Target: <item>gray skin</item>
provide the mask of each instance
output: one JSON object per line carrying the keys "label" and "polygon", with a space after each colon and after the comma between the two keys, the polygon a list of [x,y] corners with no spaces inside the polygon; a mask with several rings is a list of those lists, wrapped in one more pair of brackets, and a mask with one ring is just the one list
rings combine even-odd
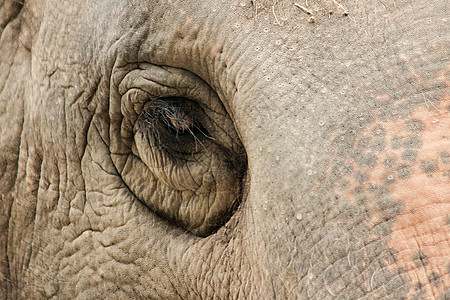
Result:
{"label": "gray skin", "polygon": [[168,299],[418,299],[426,298],[449,299],[449,154],[448,1],[377,0],[336,2],[329,0],[301,2],[315,18],[290,1],[175,1],[5,1],[0,1],[0,299],[122,299],[143,298]]}

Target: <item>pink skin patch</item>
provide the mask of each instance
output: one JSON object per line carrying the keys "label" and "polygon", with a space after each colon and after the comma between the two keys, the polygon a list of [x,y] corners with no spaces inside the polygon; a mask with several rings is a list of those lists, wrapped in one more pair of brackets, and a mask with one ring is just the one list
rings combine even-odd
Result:
{"label": "pink skin patch", "polygon": [[[354,145],[353,153],[358,153],[360,145],[366,140],[372,142],[382,135],[386,144],[380,146],[380,150],[372,161],[359,161],[356,157],[347,158],[344,163],[355,167],[352,174],[343,176],[349,185],[333,189],[336,194],[347,199],[354,199],[356,189],[366,193],[369,212],[366,224],[370,229],[385,221],[383,219],[392,207],[380,207],[375,196],[366,192],[375,186],[386,188],[391,202],[401,204],[399,213],[393,214],[393,222],[390,235],[377,238],[386,238],[387,248],[395,249],[396,259],[388,268],[393,271],[400,269],[404,271],[409,279],[410,287],[407,298],[419,295],[426,299],[434,299],[444,295],[450,286],[450,149],[450,96],[443,96],[438,103],[429,101],[418,107],[408,117],[395,120],[385,120],[375,115],[375,122],[360,134]],[[384,94],[373,97],[381,103],[389,101],[389,96]],[[446,73],[440,72],[436,79],[445,83]],[[364,174],[364,179],[359,180],[354,174]],[[350,200],[353,206],[360,205],[354,200]]]}
{"label": "pink skin patch", "polygon": [[[424,126],[421,138],[423,145],[417,153],[416,163],[411,169],[410,177],[393,185],[391,191],[393,199],[404,204],[404,209],[396,218],[388,245],[398,252],[396,267],[403,267],[413,285],[407,295],[411,297],[419,286],[425,288],[422,295],[426,298],[444,294],[449,285],[447,269],[450,263],[450,225],[448,221],[450,214],[450,162],[447,156],[450,151],[450,120],[448,108],[450,104],[450,96],[441,100],[439,106],[430,108],[421,107],[413,112],[412,119],[420,120]],[[395,122],[386,126],[388,133],[395,129],[400,132],[405,132],[405,122]]]}

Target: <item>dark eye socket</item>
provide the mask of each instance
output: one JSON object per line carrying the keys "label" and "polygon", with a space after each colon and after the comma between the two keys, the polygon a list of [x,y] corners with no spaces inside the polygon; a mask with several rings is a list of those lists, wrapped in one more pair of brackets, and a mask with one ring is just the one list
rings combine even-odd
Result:
{"label": "dark eye socket", "polygon": [[159,116],[160,122],[167,126],[167,130],[171,133],[176,136],[188,135],[195,136],[200,135],[209,136],[206,130],[198,120],[200,111],[194,107],[190,100],[177,98],[176,100],[171,100],[166,102],[161,107],[157,109],[157,113]]}
{"label": "dark eye socket", "polygon": [[151,212],[199,236],[207,236],[228,220],[240,201],[243,181],[247,167],[246,153],[232,118],[221,99],[209,85],[196,75],[186,70],[171,67],[141,63],[136,66],[132,64],[114,71],[113,81],[119,84],[117,92],[110,96],[121,95],[120,99],[116,97],[110,98],[110,137],[111,157],[124,182],[139,200],[149,208]]}
{"label": "dark eye socket", "polygon": [[189,111],[182,107],[171,107],[163,112],[163,116],[164,120],[167,124],[169,129],[173,131],[177,134],[182,134],[191,133],[195,129],[196,121],[195,116]]}
{"label": "dark eye socket", "polygon": [[206,129],[202,124],[202,120],[205,120],[206,115],[198,103],[185,98],[173,97],[168,98],[162,98],[151,100],[146,109],[142,112],[142,116],[147,126],[153,129],[154,134],[158,136],[158,140],[161,146],[168,150],[183,153],[193,153],[199,151],[205,144],[209,140],[213,140]]}

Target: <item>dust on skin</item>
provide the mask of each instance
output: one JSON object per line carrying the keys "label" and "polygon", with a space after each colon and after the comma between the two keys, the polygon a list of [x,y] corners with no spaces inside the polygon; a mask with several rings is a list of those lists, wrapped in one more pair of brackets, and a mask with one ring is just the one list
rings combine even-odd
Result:
{"label": "dust on skin", "polygon": [[[334,191],[338,196],[348,199],[352,206],[362,205],[358,200],[362,194],[368,196],[364,203],[369,208],[365,223],[368,227],[375,229],[378,223],[392,222],[390,232],[386,232],[386,247],[395,252],[395,259],[386,267],[392,271],[401,270],[407,275],[409,282],[408,299],[444,299],[448,296],[450,271],[450,228],[449,224],[450,202],[450,96],[446,94],[437,101],[427,101],[424,94],[424,104],[416,107],[410,115],[405,118],[387,119],[377,113],[373,122],[355,140],[352,157],[346,159],[344,164],[351,167],[351,171],[341,179],[347,184],[335,187]],[[442,82],[449,88],[448,76],[449,67],[437,74],[434,80]],[[373,96],[380,104],[391,101],[388,94],[381,94]]]}

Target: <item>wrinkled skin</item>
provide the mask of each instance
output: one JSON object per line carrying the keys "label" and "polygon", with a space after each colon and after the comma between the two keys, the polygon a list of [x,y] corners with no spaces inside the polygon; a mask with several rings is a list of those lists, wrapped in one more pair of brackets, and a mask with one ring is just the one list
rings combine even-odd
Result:
{"label": "wrinkled skin", "polygon": [[24,1],[0,1],[0,284],[0,294],[6,299],[80,298],[231,299],[449,299],[450,130],[448,1],[342,1],[348,16],[332,1],[308,1],[316,20],[289,1],[105,1]]}

